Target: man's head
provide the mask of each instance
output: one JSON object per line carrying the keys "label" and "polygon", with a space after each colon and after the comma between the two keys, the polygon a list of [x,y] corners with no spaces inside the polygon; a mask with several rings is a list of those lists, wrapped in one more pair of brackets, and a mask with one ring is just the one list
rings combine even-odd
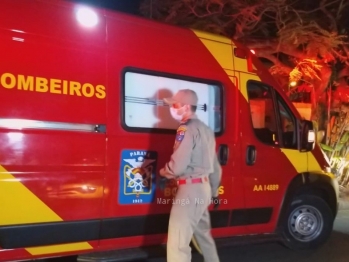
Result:
{"label": "man's head", "polygon": [[167,103],[170,107],[171,114],[173,118],[179,121],[185,120],[185,119],[189,117],[193,114],[195,113],[197,107],[198,99],[197,95],[193,90],[187,89],[182,89],[177,92],[173,97],[169,98],[164,98],[165,103]]}

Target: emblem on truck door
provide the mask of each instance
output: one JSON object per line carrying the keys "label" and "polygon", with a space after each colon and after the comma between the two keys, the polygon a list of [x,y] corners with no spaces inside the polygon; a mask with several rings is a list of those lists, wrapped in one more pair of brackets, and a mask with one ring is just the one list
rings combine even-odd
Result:
{"label": "emblem on truck door", "polygon": [[150,203],[154,201],[155,187],[155,174],[157,158],[157,153],[153,151],[137,150],[124,150],[122,153],[122,160],[120,172],[120,179],[119,202],[121,204],[139,204]]}

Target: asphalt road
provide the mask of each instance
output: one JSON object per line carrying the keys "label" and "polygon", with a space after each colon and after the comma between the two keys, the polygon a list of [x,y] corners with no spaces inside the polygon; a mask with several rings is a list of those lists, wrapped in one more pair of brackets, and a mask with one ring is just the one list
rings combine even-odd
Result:
{"label": "asphalt road", "polygon": [[[221,262],[289,262],[333,262],[345,262],[349,261],[349,209],[344,210],[340,210],[336,219],[333,232],[328,242],[320,248],[314,251],[310,251],[296,252],[288,249],[277,243],[269,243],[239,246],[235,246],[227,248],[222,248],[218,250]],[[49,262],[76,262],[76,257],[69,257],[67,258],[58,258],[49,260]],[[163,258],[156,258],[138,261],[136,262],[166,262],[166,258],[162,257]],[[203,262],[203,258],[197,253],[193,254],[192,262]]]}
{"label": "asphalt road", "polygon": [[[221,262],[287,262],[327,262],[331,261],[336,262],[345,262],[349,261],[349,210],[340,210],[334,226],[334,230],[328,242],[320,248],[314,251],[294,252],[277,243],[269,243],[254,245],[237,246],[226,248],[222,248],[218,250]],[[156,259],[137,261],[138,262],[166,262],[166,258],[158,258]],[[192,262],[202,262],[203,260],[199,254],[194,254],[193,257]]]}

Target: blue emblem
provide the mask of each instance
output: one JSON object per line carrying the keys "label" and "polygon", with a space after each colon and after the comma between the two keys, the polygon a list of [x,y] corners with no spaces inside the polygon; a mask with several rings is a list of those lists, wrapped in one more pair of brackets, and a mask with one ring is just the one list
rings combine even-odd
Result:
{"label": "blue emblem", "polygon": [[185,133],[182,131],[180,133],[179,131],[176,135],[176,141],[177,141],[181,142],[184,138]]}
{"label": "blue emblem", "polygon": [[181,142],[184,138],[186,130],[187,132],[187,127],[185,125],[181,125],[177,130],[176,139],[176,141]]}
{"label": "blue emblem", "polygon": [[156,168],[157,156],[157,152],[152,151],[140,150],[123,150],[121,156],[120,178],[119,199],[119,204],[139,204],[150,203],[154,201],[155,195],[155,181],[156,173],[155,175]]}

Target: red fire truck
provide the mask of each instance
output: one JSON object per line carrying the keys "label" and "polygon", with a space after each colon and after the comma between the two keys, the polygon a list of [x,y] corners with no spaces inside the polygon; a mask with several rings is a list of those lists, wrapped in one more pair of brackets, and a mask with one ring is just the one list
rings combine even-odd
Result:
{"label": "red fire truck", "polygon": [[249,236],[278,236],[288,246],[295,249],[315,248],[325,242],[330,235],[337,210],[338,186],[315,140],[312,122],[303,119],[270,74],[249,50],[227,38],[189,29],[179,28],[132,16],[74,3],[55,0],[1,0],[0,5],[0,102],[0,261],[16,261],[78,254],[80,261],[98,261],[100,252],[113,250],[113,258],[140,257],[137,249],[165,244],[169,213],[176,188],[175,180],[161,186],[158,171],[168,159],[172,151],[177,123],[170,117],[169,110],[162,100],[183,88],[190,88],[197,92],[199,99],[197,114],[216,134],[217,152],[223,171],[218,210],[211,209],[212,233],[218,242]]}

